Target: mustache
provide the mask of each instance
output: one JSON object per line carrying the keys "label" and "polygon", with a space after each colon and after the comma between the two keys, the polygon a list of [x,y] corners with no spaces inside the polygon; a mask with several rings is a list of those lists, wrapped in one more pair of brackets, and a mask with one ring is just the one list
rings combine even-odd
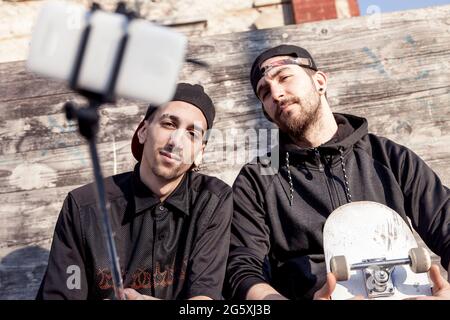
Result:
{"label": "mustache", "polygon": [[170,145],[167,145],[162,148],[159,149],[159,151],[161,151],[175,155],[177,157],[182,158],[183,154],[183,153],[181,148]]}
{"label": "mustache", "polygon": [[296,103],[296,104],[300,104],[300,100],[298,97],[292,96],[290,97],[288,97],[280,99],[277,104],[278,110],[279,108],[278,115],[280,115],[282,111],[283,110],[281,110],[283,106],[285,106]]}

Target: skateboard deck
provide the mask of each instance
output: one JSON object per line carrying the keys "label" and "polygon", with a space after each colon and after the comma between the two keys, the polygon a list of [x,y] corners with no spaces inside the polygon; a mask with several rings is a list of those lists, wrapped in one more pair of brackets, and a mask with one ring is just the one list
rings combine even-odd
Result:
{"label": "skateboard deck", "polygon": [[[332,296],[334,300],[348,299],[358,295],[371,299],[392,299],[396,300],[421,295],[431,295],[431,287],[427,273],[423,270],[418,273],[413,272],[411,268],[411,258],[409,258],[409,264],[405,262],[410,253],[410,249],[418,247],[411,230],[399,214],[383,204],[367,201],[361,201],[343,205],[332,212],[326,221],[324,228],[324,247],[327,272],[333,271],[336,276],[337,263],[340,263],[340,273],[342,269],[342,256],[344,256],[344,263],[347,267],[344,279],[349,278],[338,282]],[[420,256],[419,263],[430,265],[431,261],[424,262],[424,256]],[[399,264],[399,259],[403,259],[403,264]],[[419,253],[425,251],[422,247]]]}

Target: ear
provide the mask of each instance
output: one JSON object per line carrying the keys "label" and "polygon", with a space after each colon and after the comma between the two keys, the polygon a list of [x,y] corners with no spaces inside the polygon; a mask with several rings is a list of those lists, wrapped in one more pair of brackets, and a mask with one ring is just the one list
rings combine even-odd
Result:
{"label": "ear", "polygon": [[147,136],[148,124],[149,126],[149,124],[147,120],[145,120],[143,126],[139,129],[137,133],[138,139],[140,144],[144,144],[146,140]]}
{"label": "ear", "polygon": [[313,75],[315,85],[317,90],[320,94],[325,94],[325,93],[327,89],[327,83],[328,79],[327,75],[323,72],[322,71],[318,71]]}

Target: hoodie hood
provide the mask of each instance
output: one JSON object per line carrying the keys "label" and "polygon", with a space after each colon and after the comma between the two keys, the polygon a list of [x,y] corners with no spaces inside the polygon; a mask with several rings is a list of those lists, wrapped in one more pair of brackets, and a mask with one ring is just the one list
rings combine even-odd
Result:
{"label": "hoodie hood", "polygon": [[301,148],[294,144],[287,134],[280,133],[280,162],[286,170],[289,186],[287,193],[288,199],[291,206],[293,205],[293,199],[294,189],[291,171],[291,166],[296,166],[300,164],[309,165],[322,172],[324,171],[324,163],[327,162],[332,166],[340,164],[344,176],[345,192],[348,203],[352,202],[352,197],[347,174],[345,159],[345,155],[352,150],[353,145],[364,136],[368,134],[368,127],[367,120],[363,118],[346,114],[333,113],[338,127],[336,134],[327,143],[315,148]]}
{"label": "hoodie hood", "polygon": [[317,151],[322,155],[339,155],[343,151],[345,153],[352,148],[352,146],[364,136],[368,134],[368,124],[367,119],[347,114],[333,113],[338,126],[338,130],[331,140],[316,148],[302,148],[293,143],[289,136],[285,133],[280,131],[280,160],[282,164],[286,165],[285,157],[287,151],[289,154],[291,164],[299,162],[306,162],[317,166],[317,158],[316,160]]}

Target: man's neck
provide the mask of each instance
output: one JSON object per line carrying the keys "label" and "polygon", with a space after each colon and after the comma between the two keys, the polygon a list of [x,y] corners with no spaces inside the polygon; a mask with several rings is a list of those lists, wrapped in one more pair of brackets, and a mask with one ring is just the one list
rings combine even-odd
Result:
{"label": "man's neck", "polygon": [[155,195],[159,197],[162,203],[177,187],[180,183],[184,176],[184,174],[172,180],[168,180],[158,176],[154,174],[150,168],[146,164],[141,163],[139,170],[140,170],[140,179]]}
{"label": "man's neck", "polygon": [[302,138],[298,139],[291,137],[292,141],[298,146],[302,148],[315,148],[331,140],[338,130],[338,126],[329,106],[325,98],[323,98],[322,103],[319,110],[319,114],[316,122],[312,124],[307,128],[306,127]]}

